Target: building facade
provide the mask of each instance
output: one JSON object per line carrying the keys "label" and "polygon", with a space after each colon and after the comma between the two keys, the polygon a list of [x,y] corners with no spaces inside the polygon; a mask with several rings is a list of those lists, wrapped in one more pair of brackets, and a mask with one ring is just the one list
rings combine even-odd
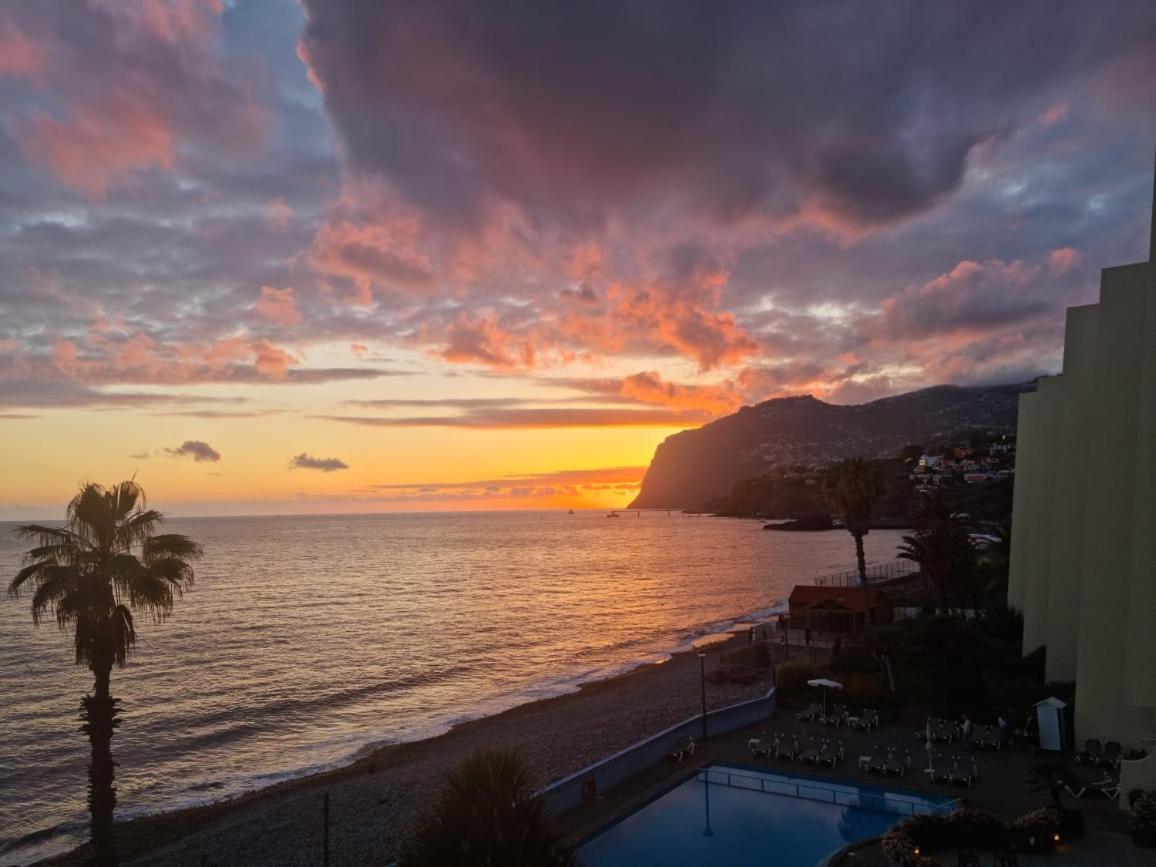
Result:
{"label": "building facade", "polygon": [[1016,482],[1014,498],[1009,603],[1024,612],[1024,652],[1047,646],[1047,679],[1076,682],[1075,734],[1078,741],[1095,737],[1153,750],[1156,732],[1156,207],[1149,261],[1103,269],[1099,303],[1067,310],[1062,374],[1040,380],[1038,391],[1020,396]]}

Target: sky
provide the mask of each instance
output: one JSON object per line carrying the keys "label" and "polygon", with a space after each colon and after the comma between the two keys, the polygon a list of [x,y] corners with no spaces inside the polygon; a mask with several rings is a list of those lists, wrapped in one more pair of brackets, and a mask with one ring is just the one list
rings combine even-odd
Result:
{"label": "sky", "polygon": [[1020,382],[1060,369],[1064,308],[1097,298],[1099,268],[1146,258],[1156,132],[1156,5],[1146,0],[934,3],[629,2],[294,0],[41,0],[0,6],[0,519],[57,516],[79,483],[137,477],[157,507],[173,515],[495,508],[614,508],[630,500],[655,447],[667,436],[763,399],[809,393],[833,403],[857,403],[930,385]]}

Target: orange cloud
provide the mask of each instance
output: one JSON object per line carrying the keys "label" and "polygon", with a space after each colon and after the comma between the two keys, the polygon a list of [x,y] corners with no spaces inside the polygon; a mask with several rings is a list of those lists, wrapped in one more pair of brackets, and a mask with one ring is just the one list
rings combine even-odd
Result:
{"label": "orange cloud", "polygon": [[255,307],[256,312],[272,323],[287,327],[295,325],[302,321],[302,317],[296,306],[293,288],[278,289],[268,286],[262,286],[259,299]]}

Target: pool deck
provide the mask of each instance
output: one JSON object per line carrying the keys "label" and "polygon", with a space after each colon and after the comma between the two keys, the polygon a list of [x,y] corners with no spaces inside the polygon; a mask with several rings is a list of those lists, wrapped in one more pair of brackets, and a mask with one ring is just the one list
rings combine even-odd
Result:
{"label": "pool deck", "polygon": [[[716,737],[697,745],[693,758],[681,762],[667,761],[652,766],[625,783],[597,796],[593,801],[556,818],[565,837],[574,843],[639,807],[691,773],[697,767],[711,763],[736,764],[781,773],[795,773],[861,784],[912,790],[930,795],[960,798],[966,805],[988,810],[1008,822],[1034,807],[1052,804],[1049,792],[1033,782],[1033,767],[1039,763],[1056,760],[1057,754],[1034,755],[1027,750],[976,751],[980,780],[972,789],[929,782],[921,769],[926,760],[923,742],[914,735],[923,725],[924,716],[915,709],[898,721],[884,722],[877,731],[863,732],[795,721],[795,712],[802,708],[784,704],[767,722]],[[747,748],[748,739],[762,737],[765,730],[798,733],[801,743],[811,735],[843,739],[846,758],[834,769],[795,762],[752,758]],[[1127,835],[1127,814],[1117,808],[1116,802],[1100,797],[1077,799],[1064,795],[1065,806],[1082,810],[1088,832],[1103,832],[1132,849]],[[874,746],[894,746],[911,751],[912,769],[902,778],[878,776],[858,769],[857,756],[871,754]],[[1074,864],[1106,863],[1101,852],[1090,861],[1077,860],[1082,848],[1063,861]],[[957,744],[944,748],[950,753],[958,750]],[[1089,834],[1089,842],[1100,834]]]}

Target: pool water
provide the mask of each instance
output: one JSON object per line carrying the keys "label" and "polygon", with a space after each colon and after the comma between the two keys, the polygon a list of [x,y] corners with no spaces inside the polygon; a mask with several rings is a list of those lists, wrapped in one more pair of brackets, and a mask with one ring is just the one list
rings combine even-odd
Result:
{"label": "pool water", "polygon": [[619,867],[623,865],[662,865],[666,867],[735,867],[759,864],[781,867],[814,867],[824,858],[849,843],[882,834],[905,816],[946,809],[951,800],[897,789],[863,786],[820,778],[772,773],[750,768],[714,764],[700,771],[637,810],[591,837],[578,848],[578,859],[586,867]]}

